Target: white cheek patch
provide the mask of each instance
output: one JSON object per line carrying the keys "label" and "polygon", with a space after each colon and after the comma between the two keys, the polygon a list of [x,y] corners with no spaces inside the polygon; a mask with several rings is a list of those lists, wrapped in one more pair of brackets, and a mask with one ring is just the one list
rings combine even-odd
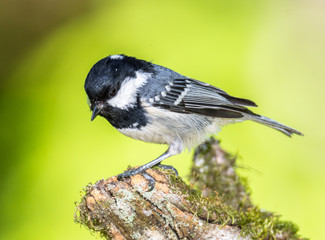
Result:
{"label": "white cheek patch", "polygon": [[116,96],[108,100],[107,103],[112,106],[115,107],[122,109],[127,109],[131,107],[135,106],[137,93],[139,88],[143,86],[151,76],[153,74],[149,73],[146,73],[138,71],[135,78],[128,78],[124,80]]}

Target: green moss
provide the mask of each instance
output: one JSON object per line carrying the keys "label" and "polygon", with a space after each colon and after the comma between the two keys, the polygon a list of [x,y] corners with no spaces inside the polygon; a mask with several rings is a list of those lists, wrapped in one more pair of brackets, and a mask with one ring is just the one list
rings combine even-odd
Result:
{"label": "green moss", "polygon": [[194,163],[192,169],[192,175],[190,176],[191,188],[187,185],[179,178],[169,174],[175,189],[183,189],[183,193],[187,193],[187,200],[195,205],[192,212],[199,217],[209,222],[225,225],[238,226],[241,230],[243,235],[249,236],[253,239],[302,239],[298,234],[298,227],[290,221],[282,221],[279,216],[261,209],[253,204],[250,198],[251,193],[247,179],[239,176],[236,171],[236,157],[226,152],[221,149],[217,140],[212,138],[198,147],[194,155]]}
{"label": "green moss", "polygon": [[256,206],[252,206],[248,208],[244,205],[242,205],[238,208],[235,209],[227,204],[223,197],[218,197],[217,193],[208,197],[203,197],[201,190],[195,188],[191,188],[177,177],[170,175],[170,179],[172,180],[172,184],[177,184],[172,188],[177,189],[182,189],[182,192],[187,194],[186,199],[192,203],[193,205],[192,213],[197,216],[211,223],[216,223],[222,226],[227,225],[240,227],[243,236],[249,236],[253,239],[288,239],[292,240],[297,239],[302,239],[298,234],[298,227],[290,221],[281,221],[279,216],[273,214],[262,210]]}
{"label": "green moss", "polygon": [[217,140],[212,138],[197,148],[194,155],[194,162],[191,173],[190,180],[191,184],[192,184],[203,190],[204,196],[208,197],[209,195],[213,196],[216,191],[226,204],[234,208],[243,207],[247,208],[252,206],[250,199],[250,191],[244,179],[241,178],[237,175],[235,170],[236,166],[236,157],[228,153],[221,149]]}

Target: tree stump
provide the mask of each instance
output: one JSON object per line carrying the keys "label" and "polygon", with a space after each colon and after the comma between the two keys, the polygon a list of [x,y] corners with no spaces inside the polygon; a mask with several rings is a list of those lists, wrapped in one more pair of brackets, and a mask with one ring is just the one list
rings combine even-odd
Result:
{"label": "tree stump", "polygon": [[297,233],[298,229],[293,223],[280,220],[278,215],[260,209],[252,204],[250,198],[250,193],[244,184],[245,180],[237,175],[235,170],[236,158],[227,153],[220,148],[218,141],[211,139],[197,148],[194,154],[192,172],[190,179],[190,184],[186,184],[182,179],[169,170],[164,170],[156,168],[145,171],[156,180],[155,188],[150,192],[147,180],[140,174],[118,181],[116,176],[95,183],[86,187],[85,193],[77,207],[75,218],[77,222],[85,226],[94,232],[98,232],[107,239],[125,240],[132,239],[151,240],[176,239],[198,239],[202,240],[227,239],[301,239]]}

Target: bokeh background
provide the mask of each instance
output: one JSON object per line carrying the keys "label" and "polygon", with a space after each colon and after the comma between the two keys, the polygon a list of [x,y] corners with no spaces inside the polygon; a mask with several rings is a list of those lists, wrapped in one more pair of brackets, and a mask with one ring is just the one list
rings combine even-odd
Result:
{"label": "bokeh background", "polygon": [[[95,239],[86,229],[74,223],[75,201],[79,201],[82,188],[88,183],[120,173],[129,165],[141,165],[156,157],[164,151],[166,147],[133,140],[120,134],[103,119],[98,118],[92,123],[83,86],[88,71],[96,61],[110,54],[122,53],[144,59],[169,67],[187,76],[216,85],[233,95],[254,100],[260,107],[256,111],[302,131],[306,136],[289,138],[269,128],[250,122],[225,127],[218,137],[226,150],[238,155],[241,175],[248,177],[253,193],[253,201],[263,208],[281,214],[285,220],[292,220],[299,226],[301,234],[312,239],[325,239],[325,190],[324,128],[325,52],[325,2],[321,0],[253,0],[249,1],[221,0],[162,0],[119,0],[94,1],[78,0],[61,1],[53,0],[2,0],[0,4],[0,104],[1,108],[0,169],[0,204],[1,208],[0,229],[0,239]],[[183,177],[188,176],[192,153],[188,151],[165,162],[174,165]]]}

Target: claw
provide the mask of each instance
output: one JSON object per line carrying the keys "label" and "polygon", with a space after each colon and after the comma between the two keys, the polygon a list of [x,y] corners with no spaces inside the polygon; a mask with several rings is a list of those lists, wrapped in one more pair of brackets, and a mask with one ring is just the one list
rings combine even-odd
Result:
{"label": "claw", "polygon": [[145,172],[141,173],[144,178],[148,181],[148,185],[149,189],[145,192],[150,192],[154,189],[156,181],[154,178]]}

